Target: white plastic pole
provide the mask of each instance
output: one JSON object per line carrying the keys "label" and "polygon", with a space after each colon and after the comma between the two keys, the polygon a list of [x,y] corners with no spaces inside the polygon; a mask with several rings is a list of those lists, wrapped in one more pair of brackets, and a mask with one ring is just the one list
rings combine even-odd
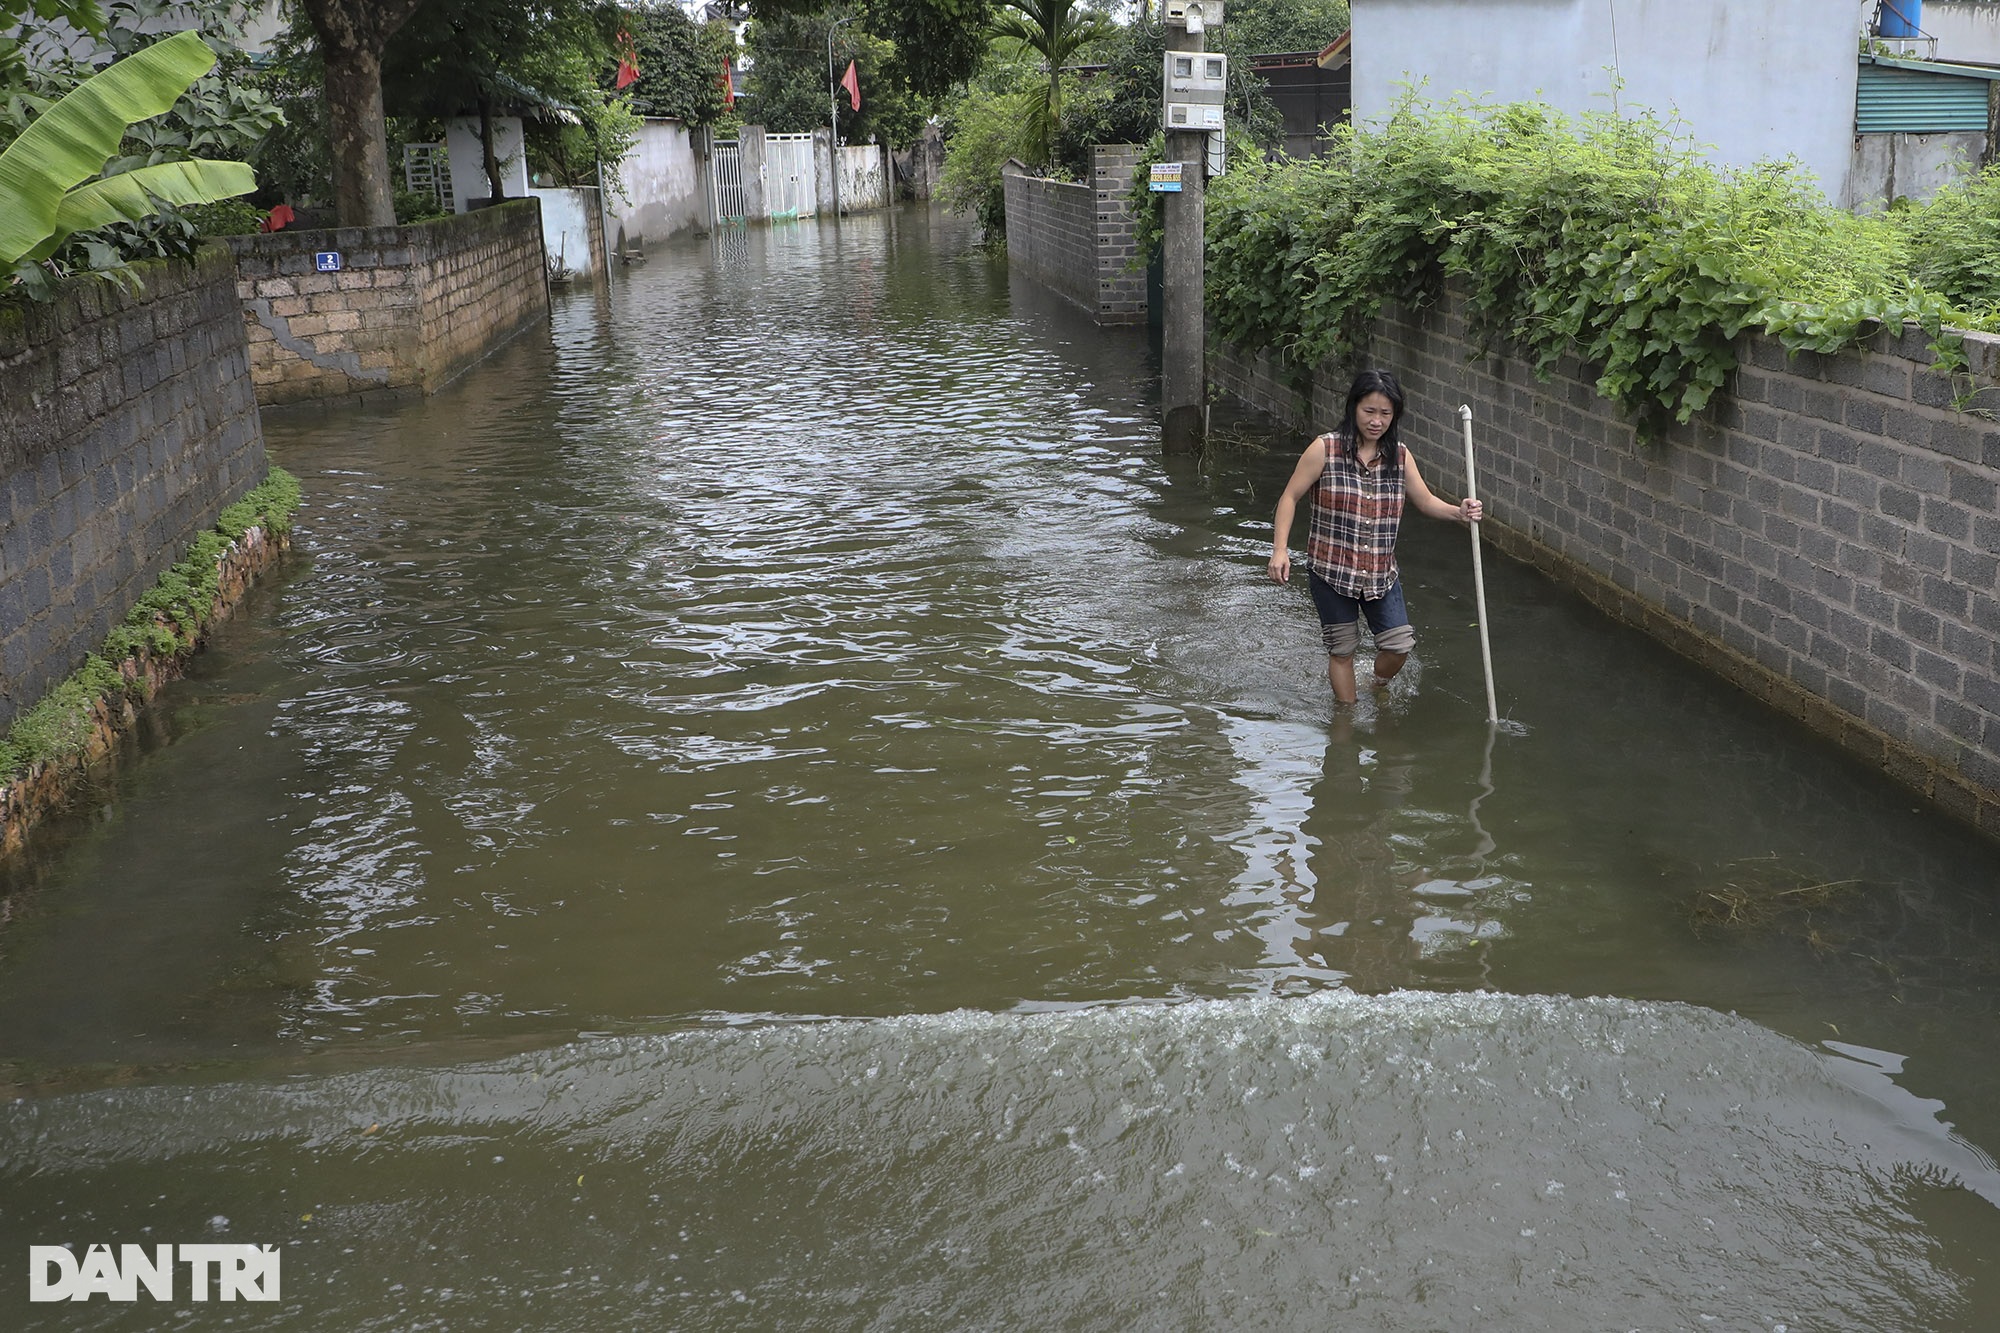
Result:
{"label": "white plastic pole", "polygon": [[[1476,599],[1476,616],[1483,664],[1489,724],[1497,724],[1497,709],[1490,642],[1488,631],[1479,524],[1469,523]],[[1476,489],[1471,407],[1462,404],[1458,410],[1462,422],[1465,455],[1466,499],[1476,498]]]}

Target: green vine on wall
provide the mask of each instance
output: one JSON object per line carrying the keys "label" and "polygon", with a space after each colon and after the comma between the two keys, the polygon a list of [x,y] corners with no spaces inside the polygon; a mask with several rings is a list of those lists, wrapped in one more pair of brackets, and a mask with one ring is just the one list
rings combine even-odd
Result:
{"label": "green vine on wall", "polygon": [[93,708],[102,700],[115,700],[142,692],[143,681],[126,678],[117,664],[142,655],[166,655],[193,649],[220,592],[220,560],[254,526],[274,537],[287,532],[302,498],[296,478],[274,465],[260,485],[221,512],[215,525],[192,543],[186,556],[161,576],[120,625],[112,630],[101,649],[14,723],[0,743],[0,782],[12,782],[37,764],[81,755],[91,733]]}
{"label": "green vine on wall", "polygon": [[2000,308],[2000,173],[1991,171],[1944,192],[1933,204],[1862,216],[1831,207],[1795,162],[1719,171],[1672,122],[1602,113],[1571,120],[1541,104],[1433,107],[1410,99],[1381,131],[1337,130],[1323,158],[1243,165],[1210,185],[1207,201],[1207,309],[1215,329],[1229,343],[1271,350],[1301,383],[1327,357],[1352,358],[1384,306],[1433,303],[1449,278],[1464,290],[1469,328],[1482,353],[1506,345],[1525,354],[1544,378],[1562,356],[1577,356],[1597,373],[1597,392],[1620,406],[1649,437],[1702,411],[1736,366],[1734,340],[1745,330],[1763,330],[1794,351],[1830,352],[1855,344],[1882,326],[1921,325],[1943,372],[1965,363],[1956,329],[1991,327]]}

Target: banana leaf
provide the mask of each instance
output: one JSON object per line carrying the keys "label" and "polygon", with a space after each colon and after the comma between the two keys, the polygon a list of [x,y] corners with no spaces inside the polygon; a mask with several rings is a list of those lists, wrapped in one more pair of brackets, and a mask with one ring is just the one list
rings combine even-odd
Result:
{"label": "banana leaf", "polygon": [[252,168],[241,162],[194,160],[163,163],[114,175],[71,190],[62,199],[51,234],[25,256],[39,260],[52,254],[72,232],[89,230],[120,221],[140,221],[159,212],[157,201],[179,206],[208,203],[253,191],[257,186]]}
{"label": "banana leaf", "polygon": [[0,152],[0,266],[9,265],[43,245],[54,228],[65,195],[73,186],[98,174],[118,148],[129,124],[169,111],[185,90],[213,66],[216,57],[196,32],[179,33],[112,64],[60,99]]}

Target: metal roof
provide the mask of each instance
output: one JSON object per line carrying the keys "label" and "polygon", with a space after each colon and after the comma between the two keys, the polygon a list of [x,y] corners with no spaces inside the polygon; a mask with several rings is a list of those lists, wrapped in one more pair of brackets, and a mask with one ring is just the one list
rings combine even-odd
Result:
{"label": "metal roof", "polygon": [[1937,66],[1927,62],[1889,61],[1864,57],[1858,73],[1855,129],[1857,134],[1981,132],[1989,129],[1988,88],[2000,71],[1976,71],[1964,66]]}
{"label": "metal roof", "polygon": [[1896,58],[1864,53],[1858,58],[1863,66],[1873,65],[1881,67],[1991,81],[2000,80],[2000,68],[1985,66]]}

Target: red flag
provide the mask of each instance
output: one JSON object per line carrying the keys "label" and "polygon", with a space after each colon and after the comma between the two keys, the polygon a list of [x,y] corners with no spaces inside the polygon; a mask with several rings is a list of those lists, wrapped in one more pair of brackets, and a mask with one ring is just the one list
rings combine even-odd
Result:
{"label": "red flag", "polygon": [[733,81],[733,72],[729,62],[725,61],[723,65],[719,81],[724,93],[724,100],[725,108],[732,108],[736,97],[736,93]]}
{"label": "red flag", "polygon": [[851,59],[849,65],[840,82],[840,86],[848,91],[850,95],[852,110],[856,111],[860,109],[861,101],[856,64]]}
{"label": "red flag", "polygon": [[639,78],[636,49],[629,32],[621,31],[617,34],[616,45],[618,59],[614,85],[615,90],[622,90]]}

